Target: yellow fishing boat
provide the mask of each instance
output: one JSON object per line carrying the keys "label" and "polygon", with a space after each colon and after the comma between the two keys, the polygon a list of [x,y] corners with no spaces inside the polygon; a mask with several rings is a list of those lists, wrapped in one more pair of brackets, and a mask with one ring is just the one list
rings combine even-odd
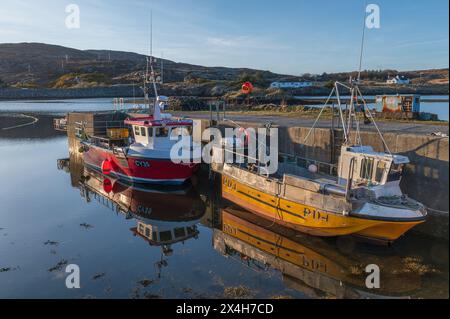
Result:
{"label": "yellow fishing boat", "polygon": [[[278,171],[274,174],[266,174],[267,168],[261,164],[235,163],[223,164],[220,171],[222,175],[222,197],[227,199],[252,212],[299,231],[318,236],[332,236],[355,235],[379,242],[386,243],[393,242],[410,229],[425,221],[427,214],[425,206],[403,194],[400,187],[403,169],[410,161],[407,157],[386,152],[375,152],[372,147],[362,145],[360,141],[355,144],[351,143],[348,131],[344,131],[345,141],[342,147],[337,168],[337,176],[318,173],[318,168],[312,164],[308,169],[279,162]],[[351,104],[350,109],[356,114],[355,105]],[[352,89],[352,101],[356,100],[353,95],[356,89]],[[343,127],[352,126],[344,121]]]}
{"label": "yellow fishing boat", "polygon": [[[362,198],[357,196],[358,190],[348,191],[335,182],[321,178],[313,179],[285,174],[281,179],[274,177],[267,178],[238,166],[225,164],[222,173],[222,197],[227,199],[252,212],[302,232],[317,236],[329,236],[356,235],[383,242],[393,242],[411,228],[425,221],[426,217],[426,212],[423,206],[414,200],[402,196],[394,197]],[[358,191],[369,191],[372,186]]]}

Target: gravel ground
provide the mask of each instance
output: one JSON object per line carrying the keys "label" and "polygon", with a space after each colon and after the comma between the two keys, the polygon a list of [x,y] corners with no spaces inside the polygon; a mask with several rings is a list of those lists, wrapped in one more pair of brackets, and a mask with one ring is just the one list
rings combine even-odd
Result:
{"label": "gravel ground", "polygon": [[[431,124],[415,122],[411,122],[377,121],[378,126],[382,132],[393,132],[419,134],[429,134],[439,132],[447,134],[449,133],[449,127],[448,122],[444,122],[441,124]],[[315,120],[314,118],[298,118],[290,116],[264,115],[242,114],[227,114],[226,118],[237,122],[254,123],[258,123],[258,124],[271,122],[275,125],[291,127],[297,127],[301,126],[308,127],[312,126]],[[209,113],[200,112],[170,112],[174,115],[179,116],[185,116],[197,119],[209,119],[210,117]],[[324,128],[331,127],[331,121],[325,119],[319,121],[317,125],[318,128]],[[361,125],[361,130],[375,130],[374,125]]]}

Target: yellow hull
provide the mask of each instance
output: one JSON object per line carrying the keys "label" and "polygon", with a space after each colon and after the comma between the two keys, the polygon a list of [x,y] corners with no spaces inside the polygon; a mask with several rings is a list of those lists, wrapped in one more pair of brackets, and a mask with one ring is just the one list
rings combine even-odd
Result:
{"label": "yellow hull", "polygon": [[350,235],[356,235],[377,241],[388,242],[393,242],[411,228],[423,222],[419,221],[406,222],[402,221],[383,221],[350,216],[346,216],[341,213],[324,211],[316,207],[306,206],[302,204],[266,193],[248,186],[227,175],[222,174],[222,197],[256,214],[272,220],[287,227],[315,236],[330,237]]}

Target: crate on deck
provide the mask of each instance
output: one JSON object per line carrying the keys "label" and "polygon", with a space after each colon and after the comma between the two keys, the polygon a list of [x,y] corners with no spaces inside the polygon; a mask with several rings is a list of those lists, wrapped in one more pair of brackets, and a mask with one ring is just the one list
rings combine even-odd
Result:
{"label": "crate on deck", "polygon": [[107,129],[107,137],[111,139],[127,139],[129,136],[129,130],[125,128],[111,128]]}

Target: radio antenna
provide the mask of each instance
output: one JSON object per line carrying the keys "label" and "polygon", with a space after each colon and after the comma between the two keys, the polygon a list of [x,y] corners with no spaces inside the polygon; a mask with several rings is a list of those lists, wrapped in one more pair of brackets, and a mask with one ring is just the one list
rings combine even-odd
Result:
{"label": "radio antenna", "polygon": [[150,56],[153,57],[153,26],[153,10],[151,10],[150,13]]}
{"label": "radio antenna", "polygon": [[150,68],[150,72],[151,81],[152,83],[155,96],[155,102],[154,104],[156,108],[156,106],[158,95],[156,84],[155,76],[155,72],[153,66],[153,64],[155,60],[153,56],[153,10],[151,10],[150,13],[150,56],[148,60],[148,64]]}
{"label": "radio antenna", "polygon": [[362,67],[362,63],[364,51],[365,34],[366,28],[366,21],[367,15],[366,11],[367,5],[367,0],[365,1],[364,10],[363,29],[362,33],[361,46],[360,55],[358,72],[357,83],[359,83],[361,78]]}

